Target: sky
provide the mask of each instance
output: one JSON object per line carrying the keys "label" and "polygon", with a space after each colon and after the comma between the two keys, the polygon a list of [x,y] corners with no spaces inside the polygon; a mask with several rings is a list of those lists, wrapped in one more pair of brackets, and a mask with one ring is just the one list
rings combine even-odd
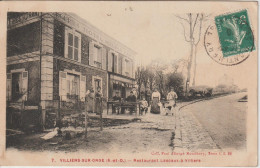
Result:
{"label": "sky", "polygon": [[[86,20],[99,29],[127,46],[137,52],[135,59],[136,61],[136,65],[147,65],[155,60],[162,60],[168,62],[182,58],[186,59],[190,52],[190,45],[184,39],[183,32],[183,28],[173,9],[176,9],[177,14],[180,16],[185,16],[185,14],[175,7],[166,8],[164,4],[162,3],[157,4],[151,3],[145,6],[138,3],[125,3],[121,2],[119,3],[112,3],[101,6],[97,4],[92,5],[88,5],[73,10],[74,13]],[[201,39],[198,45],[196,83],[198,85],[204,85],[215,86],[218,84],[218,80],[225,74],[234,79],[234,82],[241,88],[247,87],[246,78],[248,74],[244,73],[240,73],[247,64],[246,61],[238,66],[227,66],[221,65],[213,61],[207,54],[204,48],[203,37],[206,29],[210,22],[211,21],[203,23]],[[204,12],[212,12],[210,5]]]}

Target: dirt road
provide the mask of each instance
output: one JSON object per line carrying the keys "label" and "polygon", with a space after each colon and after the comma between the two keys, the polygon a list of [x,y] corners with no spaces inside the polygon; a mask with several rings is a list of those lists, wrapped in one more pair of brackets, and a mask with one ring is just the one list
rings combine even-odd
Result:
{"label": "dirt road", "polygon": [[43,150],[54,151],[63,151],[70,152],[74,151],[101,152],[111,152],[111,151],[136,153],[143,152],[160,150],[161,151],[172,151],[173,146],[172,142],[174,129],[175,125],[175,116],[164,116],[157,114],[151,114],[149,113],[144,116],[138,117],[142,120],[137,120],[132,122],[128,124],[123,123],[121,126],[119,121],[117,126],[109,127],[105,127],[103,131],[99,131],[99,128],[91,128],[88,133],[88,138],[86,139],[81,135],[76,136],[69,140],[65,140],[64,137],[54,137],[53,139],[46,141],[40,138],[41,137],[47,133],[27,135],[22,136],[14,143],[9,146],[8,149],[15,148],[21,150],[45,151]]}

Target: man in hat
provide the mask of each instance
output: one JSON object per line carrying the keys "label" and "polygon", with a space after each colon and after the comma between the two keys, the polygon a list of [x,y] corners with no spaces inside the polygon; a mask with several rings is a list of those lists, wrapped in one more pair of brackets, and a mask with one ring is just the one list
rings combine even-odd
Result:
{"label": "man in hat", "polygon": [[[127,102],[136,102],[136,98],[137,99],[132,90],[130,93],[130,94],[126,99]],[[134,110],[135,105],[132,105],[134,106],[129,108],[130,112],[130,114],[132,114]]]}
{"label": "man in hat", "polygon": [[113,96],[113,101],[121,101],[121,97],[119,95],[119,91],[116,91],[115,94],[114,98]]}

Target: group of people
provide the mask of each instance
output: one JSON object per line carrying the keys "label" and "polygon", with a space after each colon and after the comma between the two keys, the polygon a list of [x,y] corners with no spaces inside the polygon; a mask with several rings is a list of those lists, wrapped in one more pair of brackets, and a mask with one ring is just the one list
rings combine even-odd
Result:
{"label": "group of people", "polygon": [[85,106],[86,112],[100,114],[100,113],[102,110],[102,103],[103,95],[101,91],[101,87],[97,87],[97,89],[96,93],[92,87],[91,89],[87,91],[85,99],[85,103],[86,107]]}
{"label": "group of people", "polygon": [[[100,87],[98,87],[96,93],[93,88],[87,91],[86,96],[86,111],[89,112],[94,112],[98,114],[102,111],[102,101],[103,95]],[[149,103],[149,99],[147,103],[147,99],[144,95],[141,100],[140,103],[140,109],[141,115],[144,111],[146,113],[148,110],[148,106],[151,105],[151,113],[159,114],[160,113],[160,109],[161,95],[157,88],[156,88],[152,94],[151,97],[151,103]],[[165,104],[165,108],[167,108],[170,110],[174,107],[176,106],[176,101],[178,97],[176,93],[172,87],[170,91],[167,95],[167,100]],[[130,102],[136,102],[137,100],[137,93],[135,90],[131,90],[133,91],[130,91],[130,95],[123,101]],[[114,97],[113,95],[113,101],[117,102],[121,102],[123,100],[119,94],[118,90],[115,95]],[[112,109],[113,113],[114,113],[119,110],[120,110],[120,106],[114,106]],[[129,107],[130,112],[131,114],[134,110],[134,105],[133,107]],[[125,113],[125,108],[121,108],[121,113]]]}
{"label": "group of people", "polygon": [[[151,114],[152,113],[158,114],[161,113],[160,104],[161,106],[161,95],[157,88],[156,88],[150,97],[150,98],[146,96],[142,96],[142,98],[140,101],[140,114],[147,113],[148,109],[148,108],[151,104]],[[174,88],[171,88],[170,92],[167,95],[166,100],[164,103],[164,107],[170,110],[174,107],[176,106],[176,101],[178,97],[178,96],[174,90]],[[130,102],[136,102],[137,100],[137,95],[133,92],[135,91],[131,91],[129,96],[125,99],[125,101]],[[116,92],[116,95],[113,97],[113,101],[122,101],[122,99],[119,95],[119,92]],[[116,105],[113,109],[113,112],[120,110],[120,107],[116,107]],[[133,109],[134,108],[130,108],[130,113]],[[124,109],[125,108],[121,109],[124,113]],[[151,103],[150,102],[151,100]]]}
{"label": "group of people", "polygon": [[[154,89],[156,90],[152,93],[151,100],[152,100],[151,107],[151,113],[159,114],[160,112],[160,104],[159,106],[161,99],[161,95],[159,91],[157,90],[159,89]],[[174,107],[176,106],[176,101],[178,97],[175,91],[174,92],[174,88],[171,88],[170,92],[167,95],[167,102],[165,103],[165,107],[169,109],[170,110]]]}
{"label": "group of people", "polygon": [[[131,90],[133,91],[130,91],[130,95],[125,99],[126,102],[136,102],[137,100],[137,96],[135,90]],[[124,101],[123,100],[119,95],[119,93],[117,90],[116,93],[114,97],[113,96],[113,101],[118,102]],[[115,112],[120,110],[120,107],[118,106],[113,106],[112,111],[112,113],[117,113]],[[131,113],[135,112],[134,111],[134,106],[129,108],[130,112]],[[125,113],[125,109],[123,106],[121,109],[121,113]]]}

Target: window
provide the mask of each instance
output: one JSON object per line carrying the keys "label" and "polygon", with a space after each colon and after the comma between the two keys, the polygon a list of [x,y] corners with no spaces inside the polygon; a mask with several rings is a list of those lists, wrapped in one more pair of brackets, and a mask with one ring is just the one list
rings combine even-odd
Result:
{"label": "window", "polygon": [[132,68],[133,64],[132,60],[124,58],[122,62],[122,67],[123,75],[127,75],[126,76],[132,77],[133,73],[132,75],[133,71],[133,66]]}
{"label": "window", "polygon": [[78,100],[85,101],[86,87],[86,76],[84,76],[81,74],[77,72],[72,71],[72,72],[66,72],[66,71],[70,71],[72,70],[66,70],[64,73],[64,71],[60,71],[59,80],[59,92],[60,100],[65,101],[70,100],[68,101]]}
{"label": "window", "polygon": [[108,71],[115,73],[116,73],[120,72],[118,70],[118,53],[114,52],[115,51],[110,50],[108,54]]}
{"label": "window", "polygon": [[101,80],[97,79],[95,79],[95,89],[96,91],[99,86],[101,89],[101,84],[100,86]]}
{"label": "window", "polygon": [[7,74],[7,96],[8,100],[18,101],[19,100],[27,100],[28,90],[28,72],[26,71],[16,70],[12,70],[11,73]]}
{"label": "window", "polygon": [[117,66],[118,68],[117,61],[117,55],[114,53],[112,53],[112,72],[117,73]]}
{"label": "window", "polygon": [[67,76],[67,98],[70,99],[78,99],[79,93],[80,81],[80,77],[77,75],[72,74],[68,73]]}
{"label": "window", "polygon": [[96,45],[94,45],[93,55],[94,63],[96,66],[96,67],[101,68],[102,56],[102,51],[100,47]]}
{"label": "window", "polygon": [[79,62],[81,61],[81,37],[80,33],[79,33],[74,30],[67,28],[65,30],[65,57]]}
{"label": "window", "polygon": [[92,85],[95,92],[96,92],[98,87],[100,87],[101,88],[101,92],[102,92],[102,78],[98,76],[92,76]]}
{"label": "window", "polygon": [[98,42],[92,41],[89,44],[89,65],[105,70],[106,70],[107,64],[106,66],[107,54],[106,49],[100,44]]}

